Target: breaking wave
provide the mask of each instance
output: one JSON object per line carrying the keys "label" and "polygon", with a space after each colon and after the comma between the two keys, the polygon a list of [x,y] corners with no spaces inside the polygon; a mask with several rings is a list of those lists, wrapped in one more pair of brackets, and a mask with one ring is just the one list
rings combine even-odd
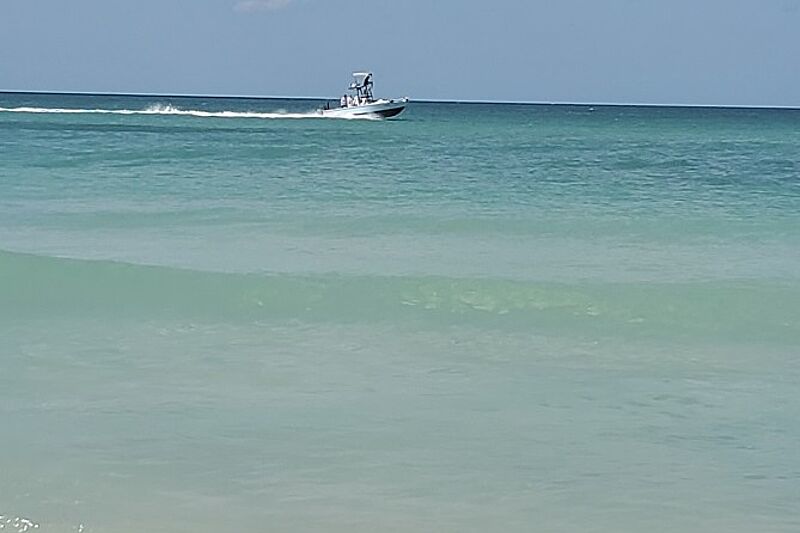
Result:
{"label": "breaking wave", "polygon": [[111,115],[152,115],[190,116],[205,118],[291,119],[328,118],[367,120],[372,120],[372,117],[335,117],[325,116],[317,110],[305,112],[289,112],[281,110],[272,112],[240,111],[209,111],[189,109],[183,109],[167,104],[155,104],[142,109],[97,109],[63,108],[19,107],[10,108],[0,107],[0,112],[17,113],[48,114],[88,114]]}

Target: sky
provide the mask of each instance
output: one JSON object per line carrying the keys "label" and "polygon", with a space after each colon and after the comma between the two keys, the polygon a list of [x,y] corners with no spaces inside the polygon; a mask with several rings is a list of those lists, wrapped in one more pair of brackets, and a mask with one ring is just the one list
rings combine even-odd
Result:
{"label": "sky", "polygon": [[373,70],[376,96],[453,100],[720,105],[800,106],[800,0],[154,0],[0,0],[0,90],[321,97],[341,96],[353,70]]}

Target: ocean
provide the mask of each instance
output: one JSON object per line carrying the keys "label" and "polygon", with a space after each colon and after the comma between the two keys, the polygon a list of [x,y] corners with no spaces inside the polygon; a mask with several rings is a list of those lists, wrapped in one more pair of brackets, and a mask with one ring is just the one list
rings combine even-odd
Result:
{"label": "ocean", "polygon": [[316,118],[320,101],[296,100],[4,93],[0,95],[0,521],[3,531],[104,532],[324,531],[329,532],[797,532],[800,523],[800,110],[412,102],[397,121]]}

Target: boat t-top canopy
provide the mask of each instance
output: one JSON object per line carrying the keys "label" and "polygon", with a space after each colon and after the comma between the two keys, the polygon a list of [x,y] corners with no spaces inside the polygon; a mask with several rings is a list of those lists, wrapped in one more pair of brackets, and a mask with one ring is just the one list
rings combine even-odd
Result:
{"label": "boat t-top canopy", "polygon": [[357,95],[362,98],[366,98],[368,102],[373,99],[372,90],[373,83],[372,78],[372,72],[353,72],[354,82],[350,84],[349,89],[356,91]]}

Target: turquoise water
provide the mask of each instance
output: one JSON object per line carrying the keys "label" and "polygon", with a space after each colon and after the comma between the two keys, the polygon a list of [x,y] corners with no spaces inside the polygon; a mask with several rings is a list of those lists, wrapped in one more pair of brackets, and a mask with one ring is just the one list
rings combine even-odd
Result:
{"label": "turquoise water", "polygon": [[394,122],[315,118],[315,101],[0,94],[0,522],[15,532],[14,517],[27,517],[44,531],[459,531],[637,532],[642,531],[796,531],[800,528],[800,422],[800,111],[415,103]]}

